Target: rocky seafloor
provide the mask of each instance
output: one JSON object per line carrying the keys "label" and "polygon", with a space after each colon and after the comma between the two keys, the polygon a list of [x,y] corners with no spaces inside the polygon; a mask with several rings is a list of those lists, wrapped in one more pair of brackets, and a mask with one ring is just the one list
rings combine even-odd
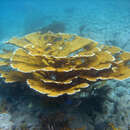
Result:
{"label": "rocky seafloor", "polygon": [[3,130],[16,130],[14,129],[23,130],[62,130],[112,130],[130,130],[130,81],[129,79],[122,81],[111,80],[111,81],[97,83],[85,91],[84,88],[81,92],[74,95],[68,96],[67,95],[56,98],[50,98],[44,95],[38,93],[29,88],[26,84],[22,83],[5,84],[2,78],[1,80],[0,89],[0,129]]}

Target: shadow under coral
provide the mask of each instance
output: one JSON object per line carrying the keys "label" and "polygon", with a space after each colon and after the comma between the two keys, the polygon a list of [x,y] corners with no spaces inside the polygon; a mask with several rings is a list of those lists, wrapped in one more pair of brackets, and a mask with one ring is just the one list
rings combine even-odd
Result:
{"label": "shadow under coral", "polygon": [[[108,94],[110,90],[109,86],[105,86],[98,89],[92,89],[86,90],[86,89],[82,92],[80,93],[87,93],[89,90],[89,94],[85,97],[81,97],[80,94],[78,96],[72,95],[71,96],[65,95],[55,98],[51,98],[44,95],[38,93],[30,89],[26,84],[22,83],[5,84],[1,78],[0,96],[6,101],[7,108],[6,106],[6,108],[8,113],[11,113],[12,117],[12,119],[15,123],[15,117],[17,112],[17,116],[21,116],[28,113],[30,115],[36,118],[38,121],[37,125],[43,121],[50,123],[51,120],[53,120],[57,125],[57,122],[52,119],[48,120],[48,118],[53,117],[62,118],[57,116],[62,115],[64,115],[61,122],[61,126],[65,124],[65,125],[69,123],[67,122],[73,113],[77,113],[81,116],[78,118],[85,118],[82,116],[85,116],[90,117],[86,120],[89,122],[89,119],[93,121],[96,117],[96,113],[103,114],[106,110],[106,108],[104,108],[104,103],[107,99],[107,94]],[[42,128],[43,126],[43,122],[41,126]],[[59,113],[61,114],[56,114]],[[54,116],[49,116],[52,115]]]}

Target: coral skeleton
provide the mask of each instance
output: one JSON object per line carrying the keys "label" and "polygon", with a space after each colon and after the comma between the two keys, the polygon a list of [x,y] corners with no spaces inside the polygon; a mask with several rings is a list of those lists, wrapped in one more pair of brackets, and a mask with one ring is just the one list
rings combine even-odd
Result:
{"label": "coral skeleton", "polygon": [[3,53],[0,54],[0,66],[8,68],[4,70],[2,69],[0,70],[1,76],[5,78],[5,81],[9,83],[14,82],[25,82],[33,89],[43,94],[45,94],[51,97],[55,97],[66,94],[70,95],[80,91],[83,88],[87,88],[90,84],[98,81],[99,80],[107,80],[111,79],[122,80],[126,79],[130,77],[130,53],[124,51],[118,47],[99,44],[93,40],[84,38],[73,34],[57,33],[48,32],[48,33],[36,32],[25,35],[24,37],[18,38],[17,37],[13,38],[4,44],[11,44],[17,47],[15,51]]}

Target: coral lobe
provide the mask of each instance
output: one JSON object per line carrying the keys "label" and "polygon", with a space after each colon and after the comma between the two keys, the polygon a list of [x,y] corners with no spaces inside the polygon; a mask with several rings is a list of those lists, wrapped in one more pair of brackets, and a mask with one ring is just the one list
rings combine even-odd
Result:
{"label": "coral lobe", "polygon": [[106,80],[110,79],[123,80],[130,77],[130,53],[124,51],[117,47],[104,45],[100,45],[96,42],[89,39],[83,38],[76,35],[67,34],[61,33],[52,33],[50,32],[46,33],[36,32],[27,35],[21,38],[13,38],[6,43],[11,44],[18,47],[15,52],[12,52],[0,54],[0,66],[4,66],[9,69],[4,70],[0,70],[1,77],[4,77],[6,82],[25,82],[33,89],[41,93],[46,94],[53,97],[59,96],[65,94],[73,94],[80,91],[81,88],[89,87],[90,83],[95,82],[98,80]]}

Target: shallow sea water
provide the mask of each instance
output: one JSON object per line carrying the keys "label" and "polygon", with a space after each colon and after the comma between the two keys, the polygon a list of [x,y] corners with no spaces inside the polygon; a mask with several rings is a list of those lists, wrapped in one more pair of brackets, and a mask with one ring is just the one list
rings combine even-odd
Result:
{"label": "shallow sea water", "polygon": [[[129,0],[111,0],[107,1],[103,0],[81,0],[83,1],[77,0],[65,0],[67,1],[59,0],[54,0],[56,1],[50,0],[46,1],[38,0],[37,1],[33,0],[25,0],[21,1],[15,0],[12,1],[8,0],[1,0],[0,7],[0,40],[7,40],[13,36],[20,36],[30,32],[36,31],[42,28],[55,21],[58,22],[64,22],[66,27],[65,32],[70,33],[82,34],[83,36],[91,38],[94,40],[99,41],[104,43],[112,41],[115,44],[123,47],[123,44],[129,43],[130,41],[129,34],[130,36],[130,5]],[[125,46],[126,47],[124,47],[127,51],[129,48]]]}
{"label": "shallow sea water", "polygon": [[[41,30],[44,32],[49,31],[50,27],[54,32],[63,32],[73,34],[77,34],[83,37],[89,38],[93,40],[97,41],[102,44],[114,45],[120,47],[126,51],[130,51],[130,0],[45,0],[0,0],[0,49],[5,48],[12,49],[11,46],[4,45],[4,42],[8,40],[14,36],[23,36],[29,33]],[[92,110],[94,104],[89,103],[92,101],[85,99],[88,97],[85,95],[81,95],[81,97],[87,97],[81,101],[77,96],[74,102],[72,98],[57,99],[53,101],[59,100],[64,102],[61,106],[59,102],[55,105],[51,99],[47,99],[36,93],[29,90],[24,90],[19,84],[5,84],[1,78],[0,89],[0,129],[5,130],[10,128],[13,129],[18,128],[22,129],[24,125],[30,130],[34,128],[39,129],[42,120],[42,124],[46,123],[46,119],[42,119],[41,115],[51,116],[52,121],[57,114],[66,115],[69,120],[69,124],[73,130],[81,130],[77,128],[81,128],[84,130],[107,130],[114,125],[115,129],[130,130],[130,80],[128,79],[124,81],[108,81],[107,85],[108,84],[111,86],[112,90],[108,95],[109,99],[106,99],[103,103],[103,108],[106,109],[106,113],[102,113],[99,108],[95,107]],[[10,114],[1,116],[3,110],[7,109],[4,113]],[[101,106],[100,99],[96,103]],[[20,86],[17,90],[13,86]],[[42,130],[54,130],[52,129],[46,129],[46,128]],[[92,105],[90,109],[88,105]],[[56,118],[62,119],[62,117],[58,117]],[[50,105],[48,102],[51,100]],[[67,130],[72,130],[70,129],[64,129]]]}

